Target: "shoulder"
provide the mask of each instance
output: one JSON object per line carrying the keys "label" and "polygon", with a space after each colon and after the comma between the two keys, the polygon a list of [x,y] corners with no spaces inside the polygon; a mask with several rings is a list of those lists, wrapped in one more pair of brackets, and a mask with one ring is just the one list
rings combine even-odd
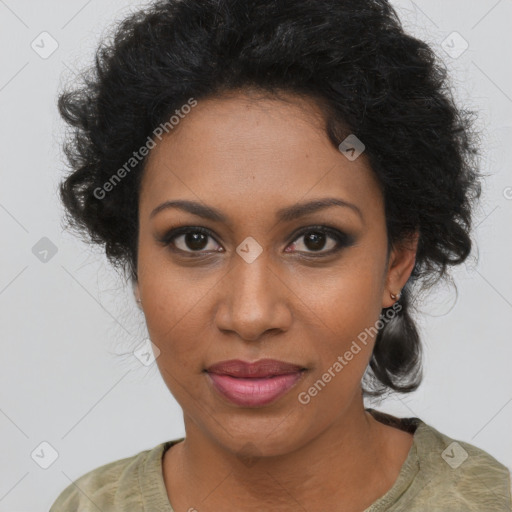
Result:
{"label": "shoulder", "polygon": [[103,510],[110,510],[129,511],[142,509],[142,497],[139,482],[139,474],[145,467],[150,459],[161,455],[169,441],[159,444],[150,449],[139,452],[135,455],[111,462],[98,467],[84,474],[67,486],[60,494],[50,509],[50,512],[73,512],[77,511],[84,512]]}
{"label": "shoulder", "polygon": [[438,510],[463,511],[468,512],[484,510],[492,510],[496,512],[508,512],[512,510],[511,486],[511,475],[509,469],[487,452],[469,443],[451,438],[420,420],[415,438],[415,442],[420,469],[424,474],[425,480],[425,487],[421,493],[433,506],[442,507]]}

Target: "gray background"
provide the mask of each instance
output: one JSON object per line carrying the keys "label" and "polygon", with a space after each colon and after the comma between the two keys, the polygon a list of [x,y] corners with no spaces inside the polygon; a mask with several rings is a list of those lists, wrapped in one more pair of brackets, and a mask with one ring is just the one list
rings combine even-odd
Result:
{"label": "gray background", "polygon": [[[145,367],[130,351],[147,337],[143,317],[136,307],[130,287],[125,285],[98,249],[92,249],[61,228],[62,209],[56,197],[56,187],[66,169],[60,145],[64,128],[55,107],[58,88],[73,77],[76,70],[90,63],[99,38],[117,21],[143,3],[118,0],[89,0],[49,1],[0,0],[0,128],[2,155],[0,162],[0,325],[2,356],[0,360],[0,512],[44,512],[71,481],[97,466],[132,455],[184,434],[181,410],[164,385],[155,364]],[[512,469],[512,388],[510,323],[512,310],[511,234],[512,208],[512,80],[510,63],[512,0],[482,0],[394,1],[406,29],[429,42],[450,68],[457,101],[479,111],[484,153],[482,168],[488,175],[475,230],[479,256],[452,272],[459,292],[448,286],[436,290],[425,301],[419,321],[425,348],[425,380],[416,394],[391,398],[374,406],[400,416],[418,416],[452,438],[478,445]],[[44,30],[59,44],[57,50],[45,59],[30,46],[34,40],[39,52],[51,49],[50,39],[40,42]],[[455,30],[470,46],[456,59],[445,52],[462,48]],[[42,260],[41,247],[48,245],[47,237],[58,251]],[[43,442],[49,443],[59,455],[46,470],[39,466],[50,461],[51,451]]]}

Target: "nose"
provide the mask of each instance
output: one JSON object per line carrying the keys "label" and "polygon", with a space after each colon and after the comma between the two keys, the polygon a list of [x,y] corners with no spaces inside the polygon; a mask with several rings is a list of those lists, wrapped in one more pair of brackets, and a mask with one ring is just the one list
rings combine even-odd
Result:
{"label": "nose", "polygon": [[263,253],[254,261],[249,263],[236,256],[232,269],[228,272],[220,286],[219,304],[216,310],[216,324],[219,330],[226,332],[234,332],[242,339],[248,341],[255,341],[269,335],[287,331],[290,327],[292,319],[289,301],[291,291],[276,270],[270,266],[268,260]]}

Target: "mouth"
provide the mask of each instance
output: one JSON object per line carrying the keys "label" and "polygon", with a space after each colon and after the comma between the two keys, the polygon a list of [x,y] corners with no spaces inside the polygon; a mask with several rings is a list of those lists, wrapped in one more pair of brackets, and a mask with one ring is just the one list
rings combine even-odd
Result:
{"label": "mouth", "polygon": [[274,402],[286,394],[300,381],[307,369],[299,365],[271,359],[264,359],[253,363],[237,360],[224,361],[208,367],[205,371],[214,390],[232,403],[244,407],[260,407]]}

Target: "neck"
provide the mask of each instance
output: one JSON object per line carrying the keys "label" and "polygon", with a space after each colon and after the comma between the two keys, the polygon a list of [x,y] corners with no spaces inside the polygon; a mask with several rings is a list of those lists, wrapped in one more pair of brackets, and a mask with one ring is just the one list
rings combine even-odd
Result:
{"label": "neck", "polygon": [[[186,440],[174,448],[178,448],[164,463],[169,498],[176,510],[188,510],[192,506],[200,510],[242,510],[250,512],[265,509],[284,511],[297,510],[298,503],[307,510],[332,508],[359,511],[367,507],[388,490],[394,483],[412,442],[412,436],[377,422],[364,408],[362,399],[345,412],[326,430],[319,433],[292,452],[280,455],[260,456],[256,448],[243,456],[217,443],[209,437],[189,418],[185,417]],[[397,453],[396,446],[399,440],[402,444]]]}

